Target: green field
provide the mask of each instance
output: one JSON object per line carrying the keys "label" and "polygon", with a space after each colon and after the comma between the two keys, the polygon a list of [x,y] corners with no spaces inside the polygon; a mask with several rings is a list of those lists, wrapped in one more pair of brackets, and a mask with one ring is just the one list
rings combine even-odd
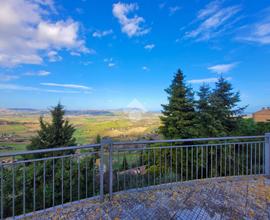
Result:
{"label": "green field", "polygon": [[[160,124],[159,115],[158,113],[148,113],[144,114],[141,120],[131,120],[128,116],[121,112],[118,112],[111,115],[71,115],[66,117],[76,128],[75,136],[78,144],[84,144],[95,143],[96,136],[99,134],[103,137],[109,137],[116,140],[137,140],[137,139],[150,137],[156,135],[156,131]],[[12,114],[0,115],[0,142],[1,152],[25,150],[26,145],[28,144],[32,136],[34,136],[39,128],[39,114],[29,114],[25,113],[23,114]],[[45,115],[45,120],[49,122],[50,117]],[[5,148],[7,147],[13,147],[11,148]]]}

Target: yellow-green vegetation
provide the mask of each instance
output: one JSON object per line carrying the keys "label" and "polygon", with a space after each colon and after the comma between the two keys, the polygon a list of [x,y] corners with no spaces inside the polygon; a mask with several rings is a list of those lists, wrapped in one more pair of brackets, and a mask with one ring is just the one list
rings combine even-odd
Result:
{"label": "yellow-green vegetation", "polygon": [[[144,114],[141,120],[132,120],[128,118],[128,116],[120,112],[109,115],[91,115],[65,116],[76,128],[75,136],[78,144],[84,144],[95,143],[96,136],[99,134],[103,137],[110,137],[116,140],[136,140],[144,137],[148,137],[156,134],[157,129],[160,125],[159,114],[155,113],[150,113]],[[0,116],[0,146],[2,148],[1,152],[11,151],[2,147],[13,146],[12,150],[24,150],[26,145],[30,142],[31,137],[34,136],[39,128],[39,115],[17,114],[19,115],[6,115]],[[43,117],[46,121],[51,119],[46,115]]]}
{"label": "yellow-green vegetation", "polygon": [[136,139],[145,135],[154,133],[159,125],[159,119],[157,115],[147,115],[141,120],[135,121],[131,120],[127,117],[121,114],[113,116],[95,116],[90,118],[88,117],[76,116],[78,117],[70,117],[69,119],[71,123],[75,125],[76,129],[75,135],[78,143],[85,143],[94,142],[96,136],[99,134],[103,137],[109,137],[120,140],[129,140]]}

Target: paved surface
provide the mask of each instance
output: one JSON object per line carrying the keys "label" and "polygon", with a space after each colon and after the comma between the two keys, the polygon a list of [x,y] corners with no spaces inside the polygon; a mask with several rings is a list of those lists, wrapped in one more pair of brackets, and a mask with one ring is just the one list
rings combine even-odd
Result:
{"label": "paved surface", "polygon": [[238,177],[222,178],[203,180],[199,180],[181,183],[163,185],[158,188],[136,191],[131,191],[115,194],[112,201],[105,199],[104,203],[99,203],[98,199],[90,200],[86,200],[76,204],[63,208],[59,208],[54,211],[41,214],[37,214],[27,219],[113,219],[117,220],[122,219],[130,220],[135,219],[143,219],[147,220],[154,219],[173,219],[177,220],[186,219],[258,219],[270,219],[270,179],[265,177],[260,176],[258,177]]}

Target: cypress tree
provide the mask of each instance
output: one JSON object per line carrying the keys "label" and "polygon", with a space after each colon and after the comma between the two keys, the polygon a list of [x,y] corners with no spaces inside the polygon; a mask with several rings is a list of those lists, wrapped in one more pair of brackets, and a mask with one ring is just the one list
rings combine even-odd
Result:
{"label": "cypress tree", "polygon": [[194,105],[195,104],[194,99],[194,94],[191,88],[186,85],[184,81],[184,76],[180,68],[175,75],[171,85],[165,91],[168,95],[168,105],[162,105],[163,109],[162,114],[164,115],[160,117],[162,124],[160,128],[160,133],[166,138],[190,138],[196,136],[196,115]]}

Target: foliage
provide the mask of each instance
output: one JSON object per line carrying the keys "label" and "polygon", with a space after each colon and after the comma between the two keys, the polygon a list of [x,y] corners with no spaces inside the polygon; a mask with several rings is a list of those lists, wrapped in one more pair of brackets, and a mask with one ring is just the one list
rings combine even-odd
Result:
{"label": "foliage", "polygon": [[199,130],[198,132],[200,137],[211,137],[218,136],[218,131],[221,126],[219,122],[220,121],[216,121],[212,114],[213,109],[210,103],[210,100],[212,93],[208,84],[203,84],[200,88],[197,94],[198,94],[199,99],[196,104],[198,114],[198,118]]}
{"label": "foliage", "polygon": [[268,132],[270,131],[270,122],[255,122],[252,118],[246,119],[244,118],[240,120],[239,123],[238,129],[235,131],[234,135],[241,135],[245,136],[254,135],[263,135]]}
{"label": "foliage", "polygon": [[[50,207],[64,203],[93,196],[99,193],[99,181],[93,157],[89,156],[81,158],[75,157],[42,161],[37,161],[35,163],[27,163],[26,165],[20,164],[12,166],[5,166],[3,170],[3,206],[5,217],[12,216],[12,207],[13,177],[12,173],[14,168],[14,175],[15,215],[19,215],[23,214],[23,195],[25,195],[25,211],[26,213]],[[23,185],[25,179],[25,193],[23,193]]]}
{"label": "foliage", "polygon": [[[27,150],[34,150],[39,149],[54,148],[68,146],[72,146],[76,145],[76,141],[73,135],[75,131],[75,128],[70,124],[68,120],[64,119],[64,113],[65,115],[64,107],[59,103],[58,105],[53,108],[50,112],[51,114],[52,120],[51,124],[44,121],[42,117],[40,117],[40,129],[37,133],[37,136],[33,137],[30,144],[27,146]],[[65,152],[68,153],[70,152]]]}
{"label": "foliage", "polygon": [[160,131],[162,135],[166,138],[190,138],[196,136],[196,115],[194,107],[194,95],[192,89],[185,84],[184,80],[184,76],[180,68],[175,75],[171,85],[165,90],[168,95],[168,99],[169,103],[166,105],[162,105],[163,109],[162,114],[164,115],[160,117],[162,124]]}
{"label": "foliage", "polygon": [[238,107],[238,103],[240,102],[240,92],[233,92],[232,84],[225,79],[221,76],[218,80],[214,89],[210,97],[209,101],[211,109],[211,114],[217,126],[217,134],[220,136],[227,135],[234,132],[238,128],[239,124],[239,120],[241,119],[243,112],[246,107]]}
{"label": "foliage", "polygon": [[234,134],[239,129],[243,112],[246,107],[239,107],[238,104],[240,101],[240,92],[234,92],[231,83],[221,76],[215,84],[215,88],[211,90],[209,86],[205,84],[201,86],[197,94],[199,99],[195,101],[192,89],[185,84],[184,80],[184,76],[181,70],[178,70],[169,88],[165,90],[168,95],[168,105],[162,105],[163,109],[161,119],[162,124],[160,128],[160,133],[166,138],[181,138],[204,137],[209,137],[224,136]]}

